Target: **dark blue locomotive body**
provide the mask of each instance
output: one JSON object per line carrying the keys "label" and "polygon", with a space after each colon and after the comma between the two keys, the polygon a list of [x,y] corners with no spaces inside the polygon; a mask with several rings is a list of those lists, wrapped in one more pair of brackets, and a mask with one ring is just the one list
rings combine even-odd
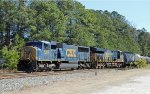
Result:
{"label": "dark blue locomotive body", "polygon": [[90,47],[80,46],[78,46],[78,61],[81,62],[90,62]]}
{"label": "dark blue locomotive body", "polygon": [[68,68],[78,68],[78,46],[70,45],[68,45],[64,43],[60,43],[52,41],[53,42],[41,41],[32,41],[34,42],[30,42],[26,43],[24,48],[21,53],[22,53],[19,64],[18,65],[18,70],[26,71],[26,69],[31,70],[31,69],[36,71],[39,70],[47,70],[55,68],[55,69]]}
{"label": "dark blue locomotive body", "polygon": [[[35,49],[35,51],[36,51],[34,55],[31,55],[34,57],[36,57],[35,60],[42,61],[52,61],[57,60],[57,55],[55,54],[57,54],[56,50],[57,46],[56,48],[56,42],[52,42],[42,41],[35,41],[33,42],[29,42],[25,44],[26,48],[26,49],[23,50],[31,50]],[[27,47],[31,47],[34,49],[29,48]],[[30,55],[31,54],[33,53],[28,54]],[[23,57],[26,58],[26,56]],[[27,56],[29,57],[31,57],[29,56]]]}
{"label": "dark blue locomotive body", "polygon": [[31,41],[33,42],[28,42],[26,43],[24,48],[22,49],[20,58],[19,62],[17,66],[18,70],[24,71],[28,71],[28,70],[32,71],[35,70],[35,71],[39,70],[43,70],[47,69],[48,70],[54,67],[54,63],[57,61],[58,61],[57,54],[57,43],[52,41],[53,42],[41,41]]}
{"label": "dark blue locomotive body", "polygon": [[80,46],[78,46],[78,68],[91,68],[90,57],[90,47]]}
{"label": "dark blue locomotive body", "polygon": [[72,62],[73,63],[78,62],[78,57],[77,59],[78,55],[78,47],[73,45],[68,45],[64,43],[58,43],[57,45],[58,49],[58,53],[60,53],[60,58],[59,56],[57,57],[61,59],[61,61],[65,61],[69,63],[70,62],[71,63]]}
{"label": "dark blue locomotive body", "polygon": [[58,61],[56,62],[60,62],[60,67],[58,68],[77,68],[78,66],[78,47],[73,45],[68,45],[64,43],[57,43],[57,51],[58,55],[57,53]]}

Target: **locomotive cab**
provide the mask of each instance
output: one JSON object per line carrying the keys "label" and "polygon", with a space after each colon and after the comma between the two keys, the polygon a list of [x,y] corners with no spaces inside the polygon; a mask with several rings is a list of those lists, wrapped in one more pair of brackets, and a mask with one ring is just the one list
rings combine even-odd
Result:
{"label": "locomotive cab", "polygon": [[36,71],[46,69],[50,69],[55,66],[53,65],[55,64],[51,64],[54,62],[51,62],[57,59],[56,44],[56,42],[39,41],[34,41],[32,42],[28,42],[26,43],[24,48],[22,49],[20,59],[18,64],[17,67],[19,71]]}

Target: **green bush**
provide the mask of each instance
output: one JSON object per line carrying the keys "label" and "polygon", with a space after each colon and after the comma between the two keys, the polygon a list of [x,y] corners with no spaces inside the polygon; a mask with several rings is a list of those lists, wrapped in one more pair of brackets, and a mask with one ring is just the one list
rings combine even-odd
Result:
{"label": "green bush", "polygon": [[3,61],[4,59],[3,68],[4,68],[12,70],[17,68],[17,65],[19,57],[18,52],[14,49],[10,49],[9,51],[7,47],[3,47],[5,48],[2,48],[1,52],[2,56]]}
{"label": "green bush", "polygon": [[148,65],[145,59],[141,59],[135,62],[136,67],[140,68],[144,68]]}

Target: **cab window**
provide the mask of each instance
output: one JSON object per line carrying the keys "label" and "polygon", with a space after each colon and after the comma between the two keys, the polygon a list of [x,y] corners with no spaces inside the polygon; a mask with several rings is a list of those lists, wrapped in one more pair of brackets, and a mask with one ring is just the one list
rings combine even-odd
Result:
{"label": "cab window", "polygon": [[42,49],[42,43],[40,42],[29,42],[24,45],[26,46],[30,46],[37,47],[41,49]]}
{"label": "cab window", "polygon": [[44,50],[50,50],[50,46],[49,45],[44,43]]}
{"label": "cab window", "polygon": [[118,50],[117,54],[117,58],[120,59],[120,56],[121,54]]}
{"label": "cab window", "polygon": [[56,49],[58,47],[55,45],[51,45],[51,49]]}

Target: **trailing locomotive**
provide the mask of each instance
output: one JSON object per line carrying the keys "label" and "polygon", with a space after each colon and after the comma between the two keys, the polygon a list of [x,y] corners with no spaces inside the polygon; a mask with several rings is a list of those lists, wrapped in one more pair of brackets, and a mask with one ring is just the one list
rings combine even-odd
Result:
{"label": "trailing locomotive", "polygon": [[[94,47],[77,46],[73,45],[69,45],[64,43],[60,43],[52,41],[51,42],[45,41],[32,41],[26,43],[24,48],[21,50],[21,54],[19,62],[17,66],[18,70],[21,71],[31,72],[32,71],[38,71],[47,70],[45,71],[56,69],[64,69],[71,68],[69,69],[86,68],[101,68],[113,66],[117,67],[121,67],[125,66],[125,65],[135,61],[135,54],[130,52],[123,52],[115,50],[110,50]],[[147,56],[147,61],[150,60]]]}

